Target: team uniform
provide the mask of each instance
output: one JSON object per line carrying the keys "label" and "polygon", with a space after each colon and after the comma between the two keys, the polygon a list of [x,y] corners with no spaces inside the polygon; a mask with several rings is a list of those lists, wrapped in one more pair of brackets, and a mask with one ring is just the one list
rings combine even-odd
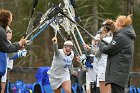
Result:
{"label": "team uniform", "polygon": [[52,89],[57,89],[61,86],[64,81],[70,80],[70,74],[69,67],[72,66],[72,61],[74,57],[74,53],[75,52],[71,51],[70,55],[65,55],[65,52],[64,54],[63,49],[58,49],[58,45],[56,44],[54,44],[54,54],[51,68],[50,69],[48,72],[49,78],[50,83],[52,87]]}
{"label": "team uniform", "polygon": [[[9,60],[8,54],[6,53],[2,53],[7,55],[5,59],[6,61],[5,65],[6,64],[7,65],[5,70],[5,74],[2,76],[1,81],[2,82],[6,82],[7,78],[7,67],[11,67],[12,63],[13,64],[13,60]],[[8,41],[11,43],[9,40]],[[9,63],[10,61],[11,63]],[[11,65],[10,66],[10,64],[11,64]]]}
{"label": "team uniform", "polygon": [[[98,82],[95,80],[97,80],[98,66],[98,61],[94,55],[93,56],[93,63],[92,61],[91,66],[89,66],[87,65],[86,79],[86,89],[89,89],[90,87],[91,82]],[[88,62],[88,61],[87,60],[87,62]],[[96,84],[96,86],[97,86],[97,85]]]}
{"label": "team uniform", "polygon": [[[101,81],[105,81],[105,74],[106,70],[107,60],[108,55],[106,54],[104,54],[102,53],[98,60],[98,80]],[[104,38],[102,39],[108,43],[110,43],[112,39],[112,36],[107,36]]]}
{"label": "team uniform", "polygon": [[[4,54],[7,55],[5,59],[6,61],[5,65],[6,63],[6,69],[4,70],[6,70],[4,75],[2,76],[1,81],[2,82],[6,82],[7,78],[7,69],[12,69],[13,67],[13,60],[14,60],[22,56],[26,56],[27,50],[23,49],[24,50],[20,50],[16,53],[9,53],[11,54],[3,53],[2,51],[3,56]],[[9,42],[11,43],[10,40]]]}

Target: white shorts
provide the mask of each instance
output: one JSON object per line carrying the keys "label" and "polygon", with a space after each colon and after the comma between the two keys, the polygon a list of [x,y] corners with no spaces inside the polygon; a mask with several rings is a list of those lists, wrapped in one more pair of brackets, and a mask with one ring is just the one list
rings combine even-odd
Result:
{"label": "white shorts", "polygon": [[6,82],[7,78],[7,68],[6,71],[4,75],[3,77],[2,75],[1,82]]}
{"label": "white shorts", "polygon": [[92,68],[87,68],[88,70],[88,72],[86,72],[86,89],[89,89],[90,87],[90,82],[92,82],[96,81],[97,74],[96,73]]}
{"label": "white shorts", "polygon": [[52,89],[54,89],[54,90],[59,88],[62,84],[64,81],[70,80],[70,74],[66,74],[66,75],[62,77],[64,78],[57,78],[53,76],[50,76],[49,74],[49,79]]}

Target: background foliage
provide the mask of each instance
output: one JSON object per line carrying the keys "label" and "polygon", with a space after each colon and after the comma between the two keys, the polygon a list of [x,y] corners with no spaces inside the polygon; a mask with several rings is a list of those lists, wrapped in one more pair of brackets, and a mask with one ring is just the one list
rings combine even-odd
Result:
{"label": "background foliage", "polygon": [[[140,0],[76,0],[76,8],[78,12],[84,26],[88,31],[94,35],[100,26],[102,21],[109,18],[115,20],[115,19],[118,15],[132,13],[133,15],[133,26],[136,32],[137,36],[135,43],[135,50],[134,57],[133,70],[136,71],[140,71],[140,62],[139,64],[140,56],[140,45],[139,41],[140,35],[139,29],[140,25],[140,11],[139,13],[140,5]],[[25,58],[21,58],[17,60],[14,64],[14,66],[21,67],[31,67],[50,66],[51,64],[52,57],[53,55],[52,44],[51,40],[54,35],[53,29],[51,27],[47,29],[36,38],[31,46],[29,47],[27,56]],[[13,21],[11,25],[12,30],[13,28],[14,33],[12,41],[18,41],[26,30],[28,25],[29,17],[31,12],[33,0],[0,0],[0,8],[2,8],[10,10],[13,14]],[[45,13],[45,12],[48,8],[48,3],[62,3],[62,0],[39,0],[38,4],[36,7],[35,12],[33,16],[34,19],[38,11],[39,12]],[[64,41],[58,36],[59,47],[62,47]],[[85,41],[88,42],[88,38],[81,30],[81,33]],[[127,3],[130,2],[132,3]]]}

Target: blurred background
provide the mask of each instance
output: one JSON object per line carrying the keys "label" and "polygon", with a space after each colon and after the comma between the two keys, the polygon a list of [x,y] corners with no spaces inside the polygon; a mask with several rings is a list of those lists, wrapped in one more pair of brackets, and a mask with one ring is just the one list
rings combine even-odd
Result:
{"label": "blurred background", "polygon": [[[93,36],[97,32],[100,27],[102,22],[106,19],[111,19],[115,20],[118,15],[124,15],[133,14],[132,18],[133,20],[133,26],[135,30],[137,36],[135,42],[135,46],[134,61],[132,67],[132,71],[139,72],[140,72],[140,61],[139,63],[140,57],[140,41],[139,43],[140,37],[140,30],[139,32],[140,24],[140,10],[139,12],[140,6],[140,0],[76,0],[76,9],[79,14],[79,16],[86,30],[88,30]],[[34,40],[32,45],[28,47],[28,52],[26,57],[15,60],[14,65],[15,68],[11,71],[9,78],[12,82],[18,79],[25,79],[27,83],[28,82],[30,83],[34,82],[34,75],[37,68],[43,66],[51,66],[52,56],[53,58],[52,42],[51,40],[54,35],[54,30],[50,27],[44,31]],[[33,2],[33,0],[0,0],[0,9],[6,9],[11,11],[13,15],[13,21],[10,27],[13,31],[13,35],[12,42],[17,41],[19,40],[26,31],[28,26],[29,18],[31,13]],[[64,2],[61,0],[38,0],[38,3],[36,7],[35,6],[35,11],[33,15],[33,19],[35,19],[38,13],[44,13],[46,12],[48,8],[48,4],[51,3],[58,4]],[[64,42],[58,34],[58,39],[60,49],[61,48]],[[82,36],[87,44],[88,42],[88,37],[81,31]],[[13,70],[17,68],[19,70]],[[74,66],[77,67],[76,63]],[[33,78],[28,78],[28,77],[32,77]]]}

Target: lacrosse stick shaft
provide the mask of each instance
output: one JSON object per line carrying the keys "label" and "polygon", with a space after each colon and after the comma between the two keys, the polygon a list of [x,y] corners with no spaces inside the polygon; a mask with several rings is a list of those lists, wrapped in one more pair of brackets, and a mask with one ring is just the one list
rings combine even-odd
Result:
{"label": "lacrosse stick shaft", "polygon": [[67,18],[73,23],[79,27],[84,31],[92,38],[94,37],[94,36],[90,34],[87,30],[77,23],[67,16],[68,15],[62,14]]}
{"label": "lacrosse stick shaft", "polygon": [[35,10],[35,8],[38,2],[38,0],[33,0],[34,2],[33,1],[33,6],[29,20],[27,29],[24,37],[27,37],[25,36],[29,33],[31,25],[32,19],[33,14]]}
{"label": "lacrosse stick shaft", "polygon": [[49,23],[45,24],[45,26],[36,33],[30,40],[31,41],[32,41],[42,32],[48,27],[49,27],[49,26],[55,19],[55,17],[51,19],[50,18]]}
{"label": "lacrosse stick shaft", "polygon": [[57,37],[57,31],[55,31],[55,37]]}
{"label": "lacrosse stick shaft", "polygon": [[[69,18],[66,14],[62,13],[61,14],[67,18],[73,23],[74,23],[74,25],[80,38],[82,45],[85,45],[85,43],[80,33],[78,28],[76,27],[79,26],[83,31],[83,29],[86,30],[78,24],[76,23],[74,17],[75,19],[75,13],[73,12],[75,12],[73,7],[70,3],[69,0],[64,0],[65,6],[67,10],[70,17]],[[84,68],[84,66],[83,62],[80,62],[81,67]],[[86,55],[87,55],[87,53],[84,47],[85,46],[82,46]],[[82,52],[79,54],[82,55]],[[78,43],[77,45],[79,45]],[[80,48],[80,50],[81,50],[81,49]]]}
{"label": "lacrosse stick shaft", "polygon": [[[71,18],[68,17],[67,15],[64,14],[66,18],[67,17],[71,22],[74,23],[75,28],[79,36],[79,37],[82,44],[83,50],[84,50],[84,52],[87,55],[87,53],[84,47],[85,43],[78,28],[75,21],[74,21],[73,17],[74,17],[74,15],[72,16],[72,15],[69,9],[67,9],[68,10],[68,12]],[[80,56],[82,53],[80,53]],[[71,10],[72,11],[72,10]],[[74,13],[73,13],[74,14]]]}

